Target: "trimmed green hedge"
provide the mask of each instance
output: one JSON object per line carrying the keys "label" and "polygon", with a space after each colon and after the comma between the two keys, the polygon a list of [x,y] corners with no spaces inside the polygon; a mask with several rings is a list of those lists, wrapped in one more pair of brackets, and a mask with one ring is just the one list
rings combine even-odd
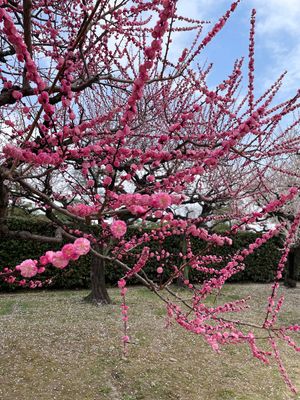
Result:
{"label": "trimmed green hedge", "polygon": [[[280,248],[281,244],[279,238],[273,238],[265,244],[253,254],[247,257],[245,261],[246,266],[245,270],[240,272],[231,278],[231,281],[239,281],[268,282],[272,281],[274,274],[280,255]],[[90,256],[82,257],[77,262],[71,262],[65,270],[60,270],[54,267],[48,267],[41,278],[46,279],[53,278],[52,288],[60,289],[85,288],[89,287],[89,279]],[[43,243],[27,240],[17,240],[3,239],[0,244],[0,268],[9,267],[13,267],[26,258],[30,258],[35,259],[46,252],[50,247],[47,243]],[[10,218],[9,223],[12,230],[27,230],[36,234],[42,234],[50,236],[54,236],[54,231],[50,224],[44,220],[36,218],[29,218]],[[259,235],[251,232],[242,232],[237,235],[233,236],[233,246],[216,247],[210,252],[228,259],[238,250],[254,242]],[[176,236],[167,238],[164,244],[164,249],[173,255],[173,265],[180,265],[180,258],[178,254],[182,246],[182,237]],[[116,285],[117,281],[123,274],[122,270],[113,266],[108,265],[106,269],[106,280],[109,285]],[[148,262],[145,270],[150,278],[157,280],[157,275],[156,270],[160,263],[155,258],[151,258]],[[190,270],[189,275],[191,281],[205,280],[206,276],[194,270]],[[193,251],[203,251],[204,243],[194,238],[192,243]],[[12,290],[12,286],[0,281],[0,290]],[[151,251],[158,250],[159,244],[157,242],[149,244]],[[171,271],[165,266],[162,279],[165,279]],[[61,245],[51,246],[51,249],[55,250],[59,249]],[[132,283],[137,282],[133,278]],[[224,265],[225,261],[221,264]]]}
{"label": "trimmed green hedge", "polygon": [[[55,251],[61,248],[61,244],[53,244],[43,243],[31,240],[19,240],[5,239],[0,242],[0,269],[7,267],[13,267],[21,262],[25,259],[37,259],[50,249]],[[64,270],[60,270],[52,266],[48,266],[43,274],[38,278],[43,281],[53,277],[53,282],[50,287],[58,289],[87,288],[90,280],[89,275],[90,257],[86,256],[75,262],[70,263],[68,267]],[[55,231],[50,223],[42,219],[25,217],[21,218],[9,218],[9,226],[11,230],[19,230],[30,231],[31,233],[49,236],[55,236]],[[14,285],[10,285],[0,280],[0,290],[10,290],[14,289]]]}

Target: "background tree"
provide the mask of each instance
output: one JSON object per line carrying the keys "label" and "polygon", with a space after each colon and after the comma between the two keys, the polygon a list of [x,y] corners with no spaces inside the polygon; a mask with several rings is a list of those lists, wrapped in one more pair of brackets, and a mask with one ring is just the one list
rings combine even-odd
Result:
{"label": "background tree", "polygon": [[[281,157],[276,157],[276,161],[270,165],[266,174],[265,175],[263,180],[259,180],[255,176],[253,180],[254,184],[262,188],[262,196],[256,200],[258,205],[261,206],[267,204],[271,198],[278,198],[281,192],[297,185],[299,180],[299,157],[295,148],[293,150],[293,142],[297,137],[297,130],[291,131],[290,138],[289,153]],[[299,197],[296,201],[288,202],[278,210],[272,213],[265,218],[265,222],[267,226],[284,221],[286,225],[285,233],[287,232],[299,210]],[[294,238],[289,255],[285,277],[285,284],[289,287],[296,287],[299,268],[299,230],[298,228]],[[291,124],[291,128],[294,128],[295,124]]]}

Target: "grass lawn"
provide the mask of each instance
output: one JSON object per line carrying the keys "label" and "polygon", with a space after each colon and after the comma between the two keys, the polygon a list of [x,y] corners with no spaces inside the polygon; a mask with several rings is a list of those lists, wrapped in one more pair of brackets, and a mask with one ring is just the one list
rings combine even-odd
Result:
{"label": "grass lawn", "polygon": [[[252,357],[248,346],[227,346],[218,356],[201,338],[187,332],[175,325],[170,329],[164,329],[164,307],[155,296],[144,288],[136,287],[128,291],[129,318],[131,341],[128,359],[123,359],[120,338],[122,334],[118,290],[112,289],[110,293],[116,304],[103,307],[96,307],[83,302],[86,291],[39,292],[0,294],[0,372],[0,400],[193,400],[276,400],[299,399],[288,392],[275,365],[266,366]],[[226,285],[220,300],[233,300],[251,292],[253,306],[250,317],[258,321],[265,306],[270,285]],[[282,319],[296,323],[300,323],[300,288],[289,290],[282,288],[286,293],[286,302]],[[295,385],[300,389],[300,356],[283,346],[285,365]]]}

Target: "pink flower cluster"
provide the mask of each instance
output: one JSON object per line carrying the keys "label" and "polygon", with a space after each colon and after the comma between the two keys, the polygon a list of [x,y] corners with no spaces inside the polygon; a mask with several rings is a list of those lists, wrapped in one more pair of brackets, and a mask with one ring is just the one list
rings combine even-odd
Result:
{"label": "pink flower cluster", "polygon": [[271,336],[269,340],[274,352],[274,356],[279,368],[280,373],[282,376],[286,384],[295,395],[297,393],[297,389],[296,388],[293,384],[289,377],[285,368],[282,362],[281,358],[277,345],[275,341]]}
{"label": "pink flower cluster", "polygon": [[240,311],[247,308],[246,299],[241,299],[236,301],[219,306],[207,308],[203,303],[195,303],[195,317],[189,320],[186,315],[177,304],[168,303],[167,308],[169,318],[175,318],[176,322],[187,330],[196,334],[203,336],[213,349],[218,352],[219,350],[219,345],[230,344],[248,343],[254,356],[268,365],[271,356],[274,355],[278,362],[282,373],[286,379],[289,386],[294,390],[290,382],[282,365],[278,352],[277,353],[275,342],[272,345],[274,351],[273,353],[267,350],[258,348],[253,332],[243,333],[240,329],[240,320],[227,321],[217,315],[223,313],[231,313]]}
{"label": "pink flower cluster", "polygon": [[162,39],[168,28],[168,20],[173,14],[175,9],[172,0],[162,0],[163,9],[159,14],[159,19],[152,32],[153,39],[150,46],[145,48],[144,52],[146,60],[139,68],[139,74],[134,82],[132,94],[128,99],[126,110],[121,120],[124,127],[123,131],[118,132],[119,136],[125,136],[126,134],[125,130],[128,129],[128,125],[134,118],[137,113],[137,109],[136,102],[142,98],[145,84],[149,77],[148,72],[153,67],[153,62],[161,50],[163,41]]}
{"label": "pink flower cluster", "polygon": [[145,265],[149,257],[150,251],[149,247],[145,246],[142,251],[139,259],[135,265],[133,266],[131,270],[127,272],[126,277],[127,278],[129,278],[136,274],[140,272],[141,270]]}
{"label": "pink flower cluster", "polygon": [[[267,313],[265,320],[265,326],[268,327],[272,325],[272,320],[274,323],[276,319],[274,313],[277,314],[275,311],[273,311],[275,305],[275,301],[279,287],[279,281],[282,277],[285,266],[288,259],[288,255],[290,251],[290,248],[293,243],[293,241],[300,224],[300,211],[296,216],[292,224],[287,237],[284,244],[283,252],[278,264],[276,273],[275,280],[272,286],[272,291],[271,295],[268,300]],[[271,321],[269,319],[269,315],[273,313],[273,317]],[[277,305],[278,308],[278,302]]]}
{"label": "pink flower cluster", "polygon": [[[0,8],[0,21],[4,21],[4,27],[3,31],[7,38],[14,48],[16,52],[17,58],[20,62],[25,62],[26,70],[26,77],[36,83],[38,92],[42,92],[39,98],[39,102],[41,103],[46,114],[51,115],[53,114],[55,109],[54,106],[49,103],[49,97],[47,92],[45,91],[46,85],[45,83],[39,74],[35,63],[31,57],[26,45],[23,40],[23,37],[19,34],[13,21],[9,14],[6,12],[5,8]],[[22,98],[22,93],[18,91],[13,91],[12,94],[13,98],[18,101]]]}
{"label": "pink flower cluster", "polygon": [[118,197],[114,207],[118,208],[124,205],[135,215],[142,214],[146,212],[151,208],[164,210],[169,207],[173,203],[178,203],[177,197],[164,192],[160,192],[155,194],[150,195],[137,193],[135,194],[122,194]]}
{"label": "pink flower cluster", "polygon": [[45,254],[46,259],[43,259],[43,263],[52,263],[56,267],[62,269],[66,267],[71,260],[77,260],[80,256],[85,255],[90,251],[90,241],[84,238],[80,238],[75,240],[74,244],[67,244],[63,247],[61,251],[53,252],[50,251]]}
{"label": "pink flower cluster", "polygon": [[123,354],[126,355],[127,353],[127,345],[129,342],[129,337],[127,332],[128,328],[127,324],[128,320],[128,308],[129,308],[126,304],[126,294],[127,290],[126,285],[126,281],[125,279],[121,279],[118,281],[118,285],[122,299],[121,309],[124,333],[122,337],[123,347]]}
{"label": "pink flower cluster", "polygon": [[166,193],[158,193],[153,195],[152,196],[152,206],[155,208],[164,209],[168,208],[171,204],[172,203],[172,199],[170,195]]}
{"label": "pink flower cluster", "polygon": [[254,251],[260,247],[269,240],[280,232],[281,224],[278,224],[275,228],[270,230],[261,237],[256,239],[254,243],[251,243],[248,247],[244,249],[239,253],[234,256],[231,261],[229,261],[225,267],[221,269],[219,273],[220,277],[214,277],[208,280],[203,286],[201,290],[201,294],[205,297],[207,294],[211,293],[214,288],[220,289],[229,278],[238,272],[244,269],[244,265],[242,263],[247,256],[254,253]]}
{"label": "pink flower cluster", "polygon": [[95,205],[90,206],[85,204],[83,204],[79,203],[81,204],[76,204],[67,206],[67,210],[76,216],[85,217],[95,214],[98,212],[98,207]]}
{"label": "pink flower cluster", "polygon": [[194,53],[193,57],[190,58],[189,62],[191,62],[203,49],[217,34],[224,26],[231,14],[236,8],[240,0],[239,0],[232,3],[229,10],[224,14],[203,39],[198,48]]}
{"label": "pink flower cluster", "polygon": [[[255,222],[258,218],[262,218],[266,214],[272,212],[281,207],[296,196],[299,190],[295,187],[291,187],[288,193],[286,194],[281,194],[281,196],[277,199],[271,202],[269,202],[259,213],[258,211],[254,212],[249,216],[247,216],[240,219],[243,224],[247,223],[247,224]],[[239,225],[234,225],[231,229],[231,231],[235,232],[239,227]]]}
{"label": "pink flower cluster", "polygon": [[248,76],[248,90],[249,110],[251,114],[253,110],[254,94],[254,48],[255,26],[255,20],[256,10],[252,10],[251,21],[251,26],[249,42],[249,55]]}
{"label": "pink flower cluster", "polygon": [[[169,132],[172,133],[179,131],[187,125],[188,121],[193,119],[194,118],[194,114],[191,112],[189,113],[184,113],[179,116],[179,121],[181,122],[177,122],[169,127]],[[165,139],[164,141],[166,141]]]}
{"label": "pink flower cluster", "polygon": [[28,149],[22,149],[18,147],[14,146],[10,144],[8,144],[3,147],[3,152],[6,157],[15,159],[16,160],[28,162],[37,165],[52,165],[57,166],[61,161],[59,153],[52,153],[43,151],[39,151],[37,155]]}
{"label": "pink flower cluster", "polygon": [[197,228],[196,225],[192,224],[191,226],[187,228],[187,234],[196,237],[198,237],[203,240],[209,242],[211,242],[219,246],[223,246],[225,244],[231,245],[232,243],[232,239],[215,234],[210,235],[206,229],[201,228]]}
{"label": "pink flower cluster", "polygon": [[24,261],[19,265],[17,265],[15,269],[20,272],[21,275],[26,278],[30,278],[34,276],[39,273],[43,273],[45,269],[44,265],[51,264],[58,268],[62,269],[66,267],[71,260],[77,260],[80,256],[85,255],[90,251],[90,242],[85,238],[77,238],[73,244],[68,244],[64,245],[61,251],[47,251],[44,255],[40,257],[39,263],[42,267],[38,267],[38,261],[36,260],[28,259]]}

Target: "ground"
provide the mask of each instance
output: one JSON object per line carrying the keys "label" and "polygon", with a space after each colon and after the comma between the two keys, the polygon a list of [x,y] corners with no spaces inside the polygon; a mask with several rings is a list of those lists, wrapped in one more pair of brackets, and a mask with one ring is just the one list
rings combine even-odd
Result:
{"label": "ground", "polygon": [[[164,306],[144,287],[130,288],[128,296],[131,341],[128,358],[123,359],[120,338],[122,336],[118,289],[111,289],[110,294],[114,300],[114,305],[98,307],[84,303],[85,291],[37,292],[5,294],[0,294],[0,372],[0,398],[4,400],[171,400],[277,400],[300,399],[300,395],[292,396],[285,386],[275,365],[266,366],[252,357],[247,346],[228,346],[218,355],[199,337],[188,333],[178,326],[166,330]],[[227,285],[219,300],[233,300],[251,292],[253,309],[248,317],[258,321],[265,304],[270,285]],[[286,293],[287,299],[282,320],[300,323],[300,289],[289,290],[282,288]],[[284,362],[294,383],[300,388],[300,356],[284,347]]]}

